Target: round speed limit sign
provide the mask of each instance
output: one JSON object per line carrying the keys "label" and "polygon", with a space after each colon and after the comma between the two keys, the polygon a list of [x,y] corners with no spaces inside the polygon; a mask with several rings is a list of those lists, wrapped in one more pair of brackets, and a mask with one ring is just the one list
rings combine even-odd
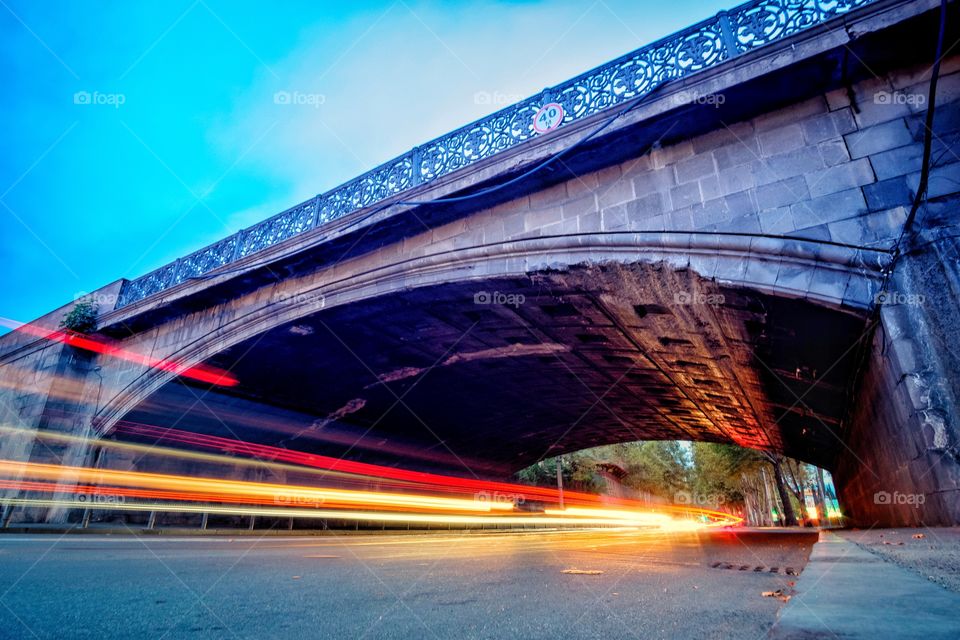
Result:
{"label": "round speed limit sign", "polygon": [[555,103],[548,103],[540,108],[534,117],[533,122],[533,128],[538,133],[546,133],[559,127],[563,120],[564,112],[562,105]]}

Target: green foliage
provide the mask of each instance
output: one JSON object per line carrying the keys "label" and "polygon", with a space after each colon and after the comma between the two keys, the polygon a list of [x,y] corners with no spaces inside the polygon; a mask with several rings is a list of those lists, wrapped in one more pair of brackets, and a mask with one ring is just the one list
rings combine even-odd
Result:
{"label": "green foliage", "polygon": [[[769,525],[771,510],[780,511],[780,498],[776,488],[778,479],[783,482],[787,501],[796,513],[802,513],[804,488],[809,485],[814,477],[808,466],[778,454],[747,449],[733,445],[698,442],[691,443],[672,441],[644,441],[603,446],[563,455],[561,468],[565,488],[597,493],[606,491],[605,481],[599,472],[602,466],[613,465],[623,470],[622,485],[638,494],[647,493],[673,503],[680,492],[688,493],[695,501],[695,505],[727,509],[744,513],[751,524]],[[517,473],[518,481],[541,486],[556,486],[556,458],[544,460]]]}
{"label": "green foliage", "polygon": [[622,481],[625,486],[638,491],[646,492],[672,500],[678,491],[686,490],[689,479],[689,465],[685,445],[675,441],[645,441],[641,442],[612,445],[595,450],[609,461],[623,468],[626,473]]}
{"label": "green foliage", "polygon": [[89,302],[78,302],[74,306],[66,315],[60,323],[60,327],[67,330],[79,333],[89,333],[96,329],[96,323],[98,308],[96,304]]}
{"label": "green foliage", "polygon": [[693,465],[691,476],[691,491],[697,495],[721,498],[723,502],[743,503],[742,486],[742,476],[755,474],[766,461],[761,453],[733,445],[697,442],[691,445]]}
{"label": "green foliage", "polygon": [[[622,468],[626,473],[621,482],[629,488],[654,494],[672,500],[676,492],[686,488],[689,469],[685,446],[678,442],[649,441],[603,446],[564,455],[562,466],[564,485],[572,489],[591,492],[604,491],[605,483],[599,472],[599,464],[612,464]],[[517,477],[521,482],[543,486],[556,485],[556,457],[542,461],[518,472]]]}

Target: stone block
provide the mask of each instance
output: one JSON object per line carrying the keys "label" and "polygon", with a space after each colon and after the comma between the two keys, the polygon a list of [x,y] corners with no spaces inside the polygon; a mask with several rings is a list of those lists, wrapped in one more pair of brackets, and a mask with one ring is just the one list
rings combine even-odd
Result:
{"label": "stone block", "polygon": [[523,213],[516,213],[503,219],[502,222],[504,237],[508,238],[524,232],[526,229],[526,215]]}
{"label": "stone block", "polygon": [[894,101],[884,97],[892,94],[889,85],[883,84],[878,84],[873,92],[859,98],[857,103],[858,109],[854,116],[859,129],[865,129],[872,126],[907,116],[911,114],[910,106],[904,102]]}
{"label": "stone block", "polygon": [[694,149],[691,141],[687,140],[679,143],[653,150],[650,154],[652,165],[655,169],[661,169],[677,162],[683,159],[688,158],[694,155]]}
{"label": "stone block", "polygon": [[663,194],[659,193],[652,193],[647,195],[625,203],[628,219],[635,221],[645,219],[659,215],[665,211],[664,198]]}
{"label": "stone block", "polygon": [[868,160],[864,158],[852,162],[808,173],[804,176],[812,197],[822,196],[871,183],[875,181],[873,170]]}
{"label": "stone block", "polygon": [[737,143],[741,140],[749,138],[754,135],[754,131],[752,123],[746,122],[741,122],[720,128],[703,135],[697,137],[692,140],[694,152],[699,154],[713,150],[731,144]]}
{"label": "stone block", "polygon": [[885,180],[893,177],[907,175],[920,170],[922,157],[922,144],[911,144],[906,146],[872,155],[870,160],[878,180]]}
{"label": "stone block", "polygon": [[761,163],[754,163],[754,171],[757,184],[764,184],[799,175],[804,175],[825,167],[817,147],[805,146],[792,151],[767,158]]}
{"label": "stone block", "polygon": [[785,206],[811,198],[805,179],[801,176],[795,176],[787,179],[760,186],[756,190],[757,205],[761,211]]}
{"label": "stone block", "polygon": [[835,111],[824,113],[808,118],[800,123],[807,144],[816,144],[851,132],[857,129],[850,108],[842,108]]}
{"label": "stone block", "polygon": [[631,200],[635,198],[633,181],[619,177],[613,181],[609,181],[600,180],[600,186],[597,192],[598,202],[601,209]]}
{"label": "stone block", "polygon": [[567,198],[578,198],[588,193],[592,193],[600,186],[597,177],[597,172],[592,172],[574,177],[566,182]]}
{"label": "stone block", "polygon": [[564,218],[579,216],[598,211],[596,194],[592,193],[579,198],[566,201],[562,206],[562,214]]}
{"label": "stone block", "polygon": [[860,215],[867,211],[866,203],[859,187],[815,198],[791,205],[791,211],[797,229],[803,229]]}
{"label": "stone block", "polygon": [[785,235],[795,230],[793,219],[789,207],[784,206],[779,208],[771,209],[761,212],[758,217],[762,233],[777,235]]}
{"label": "stone block", "polygon": [[551,236],[572,235],[578,233],[579,229],[578,218],[569,218],[564,220],[545,226],[540,229],[542,236]]}
{"label": "stone block", "polygon": [[878,286],[875,282],[859,277],[851,277],[848,282],[844,295],[844,304],[850,306],[858,308],[868,308],[873,305]]}
{"label": "stone block", "polygon": [[673,168],[667,168],[665,169],[656,169],[636,175],[633,179],[635,195],[640,196],[659,191],[667,191],[675,185],[675,180]]}
{"label": "stone block", "polygon": [[720,190],[719,181],[719,177],[715,174],[713,174],[697,181],[699,182],[701,194],[704,200],[708,200],[719,197],[723,195]]}
{"label": "stone block", "polygon": [[868,237],[863,221],[858,217],[832,222],[827,225],[830,231],[832,241],[840,243],[859,246],[865,243]]}
{"label": "stone block", "polygon": [[750,163],[760,158],[760,148],[758,139],[753,135],[739,138],[734,142],[714,150],[713,154],[718,170],[722,170],[729,169],[744,164]]}
{"label": "stone block", "polygon": [[823,160],[824,165],[828,167],[837,165],[850,161],[850,156],[845,141],[839,137],[838,138],[826,140],[818,144],[817,147]]}
{"label": "stone block", "polygon": [[812,279],[813,274],[811,269],[806,266],[794,265],[785,261],[781,263],[776,282],[775,287],[778,291],[795,293],[803,295],[808,292]]}
{"label": "stone block", "polygon": [[[930,171],[926,196],[928,199],[940,197],[960,192],[960,161],[950,164],[933,168]],[[920,173],[918,172],[907,177],[907,184],[911,191],[915,193],[919,187]]]}
{"label": "stone block", "polygon": [[563,219],[563,210],[559,205],[542,209],[529,211],[524,215],[525,221],[525,230],[528,231],[558,222]]}
{"label": "stone block", "polygon": [[675,209],[679,209],[702,203],[702,198],[698,183],[687,183],[670,189],[671,206]]}
{"label": "stone block", "polygon": [[851,104],[847,89],[845,87],[832,90],[826,93],[825,97],[829,110],[839,110],[845,108],[849,108]]}
{"label": "stone block", "polygon": [[877,211],[910,204],[912,200],[912,193],[904,176],[899,176],[864,186],[863,191],[868,208],[872,211]]}
{"label": "stone block", "polygon": [[718,175],[719,191],[722,195],[728,195],[744,191],[753,188],[756,184],[751,164],[744,164],[736,167],[720,171]]}
{"label": "stone block", "polygon": [[849,273],[842,271],[838,271],[824,267],[816,267],[813,271],[808,288],[808,297],[840,303],[844,297],[850,277]]}
{"label": "stone block", "polygon": [[718,258],[716,255],[705,255],[693,254],[689,256],[688,267],[693,271],[706,278],[713,278],[715,272],[717,268]]}
{"label": "stone block", "polygon": [[696,180],[716,173],[713,155],[709,153],[702,153],[676,163],[674,167],[676,174],[676,180],[677,184],[682,184]]}
{"label": "stone block", "polygon": [[737,256],[726,256],[722,255],[718,257],[718,261],[714,276],[719,282],[734,283],[741,284],[746,270],[748,258]]}
{"label": "stone block", "polygon": [[600,212],[595,211],[580,216],[577,218],[579,222],[579,233],[592,233],[601,231],[602,223]]}
{"label": "stone block", "polygon": [[744,278],[745,282],[765,287],[772,288],[776,283],[780,268],[780,260],[775,258],[773,259],[761,259],[757,256],[749,261]]}
{"label": "stone block", "polygon": [[605,231],[616,231],[625,229],[627,226],[627,214],[626,207],[621,204],[606,208],[602,210],[602,229]]}
{"label": "stone block", "polygon": [[844,136],[850,156],[855,159],[904,146],[913,142],[912,136],[903,119],[898,118],[886,122],[850,133]]}
{"label": "stone block", "polygon": [[804,119],[827,111],[827,103],[823,96],[816,96],[802,102],[794,104],[779,110],[761,115],[753,119],[753,125],[758,132],[767,131],[795,123]]}
{"label": "stone block", "polygon": [[690,231],[696,228],[693,221],[691,208],[676,210],[671,212],[666,216],[668,229],[674,231]]}
{"label": "stone block", "polygon": [[715,225],[714,230],[721,232],[728,233],[757,234],[762,232],[757,213],[746,213],[748,214],[735,215],[728,220]]}
{"label": "stone block", "polygon": [[691,212],[696,228],[705,228],[722,221],[729,219],[731,216],[727,203],[724,198],[717,198],[706,201],[700,206],[692,208]]}
{"label": "stone block", "polygon": [[799,123],[795,123],[767,131],[763,131],[758,134],[762,157],[768,157],[777,155],[797,149],[804,145],[804,139],[802,127]]}
{"label": "stone block", "polygon": [[529,206],[532,208],[541,208],[559,202],[563,201],[568,198],[567,189],[567,182],[561,182],[561,183],[539,190],[529,195]]}

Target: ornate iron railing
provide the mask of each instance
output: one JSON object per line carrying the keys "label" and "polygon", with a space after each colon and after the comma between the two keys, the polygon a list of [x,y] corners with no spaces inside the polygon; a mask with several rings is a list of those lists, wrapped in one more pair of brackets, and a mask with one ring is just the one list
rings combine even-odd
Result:
{"label": "ornate iron railing", "polygon": [[532,121],[541,106],[555,101],[564,106],[564,125],[649,93],[663,83],[700,71],[868,4],[876,0],[752,0],[596,68],[566,82],[435,139],[344,184],[278,214],[262,222],[123,285],[116,307],[120,308],[218,268],[308,230],[504,151],[538,135]]}

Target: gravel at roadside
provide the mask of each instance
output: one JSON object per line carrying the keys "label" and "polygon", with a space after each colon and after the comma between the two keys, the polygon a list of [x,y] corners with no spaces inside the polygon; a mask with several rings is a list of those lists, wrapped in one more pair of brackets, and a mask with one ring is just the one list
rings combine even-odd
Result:
{"label": "gravel at roadside", "polygon": [[854,529],[836,532],[845,539],[850,541],[867,551],[912,571],[954,592],[960,593],[960,527],[910,528],[860,530]]}

